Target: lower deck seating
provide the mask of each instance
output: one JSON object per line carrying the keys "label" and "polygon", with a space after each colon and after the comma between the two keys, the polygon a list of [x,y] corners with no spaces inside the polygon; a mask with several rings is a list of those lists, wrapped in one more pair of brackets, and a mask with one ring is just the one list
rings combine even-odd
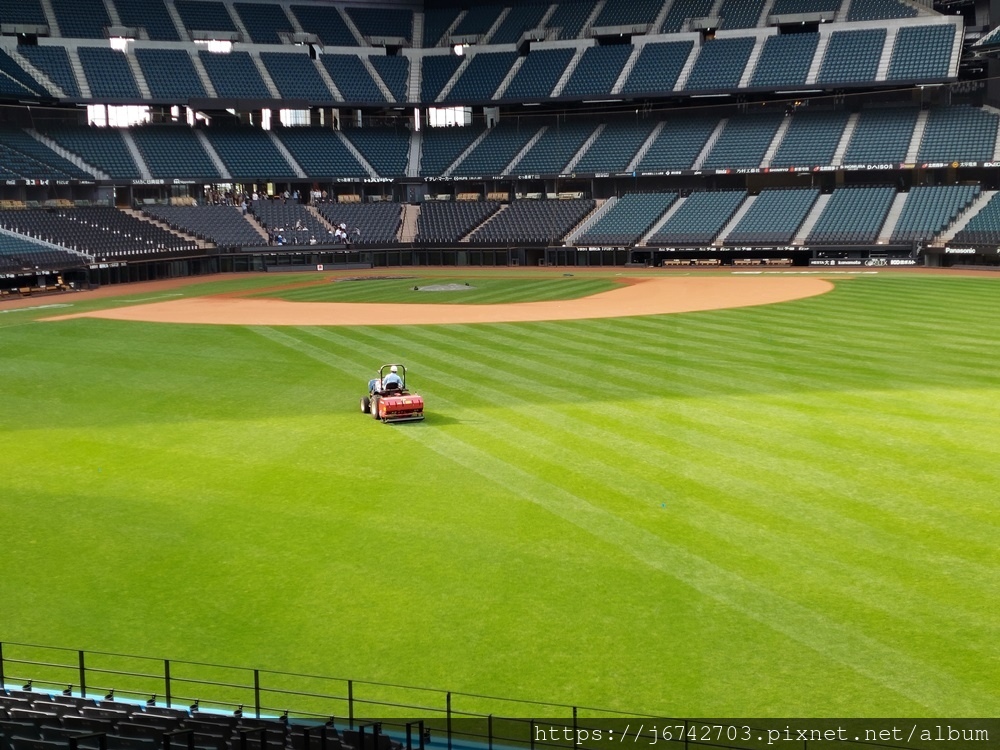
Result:
{"label": "lower deck seating", "polygon": [[319,243],[331,242],[331,230],[312,214],[306,206],[295,202],[278,200],[259,200],[252,203],[252,213],[278,244],[308,245],[314,240]]}
{"label": "lower deck seating", "polygon": [[587,231],[577,239],[577,244],[618,245],[631,245],[637,242],[677,199],[677,193],[638,193],[625,195]]}
{"label": "lower deck seating", "polygon": [[0,227],[102,259],[144,259],[182,254],[196,254],[200,251],[195,244],[162,228],[111,207],[0,211]]}
{"label": "lower deck seating", "polygon": [[325,219],[335,226],[345,224],[351,243],[360,245],[389,244],[396,243],[402,216],[400,204],[391,202],[363,203],[337,203],[330,202],[319,204],[317,208]]}
{"label": "lower deck seating", "polygon": [[568,200],[525,200],[515,201],[496,213],[490,220],[471,235],[470,242],[479,243],[555,244],[564,237],[594,208],[595,202],[589,199],[572,199]]}
{"label": "lower deck seating", "polygon": [[193,747],[201,750],[401,750],[401,744],[376,729],[363,734],[356,729],[339,729],[331,723],[250,717],[219,712],[191,710],[157,705],[147,706],[123,701],[0,690],[0,748],[7,750],[66,750],[74,744],[82,750],[158,750],[164,747]]}
{"label": "lower deck seating", "polygon": [[425,243],[456,243],[501,208],[501,204],[493,201],[473,202],[449,202],[430,202],[422,205],[417,224],[417,241]]}
{"label": "lower deck seating", "polygon": [[267,241],[242,214],[241,209],[235,206],[214,205],[210,206],[176,206],[159,205],[144,207],[143,213],[165,223],[178,230],[211,242],[219,247],[228,248],[244,247],[265,245]]}
{"label": "lower deck seating", "polygon": [[746,197],[746,193],[741,191],[695,193],[685,199],[671,216],[648,240],[649,244],[708,244],[717,236]]}

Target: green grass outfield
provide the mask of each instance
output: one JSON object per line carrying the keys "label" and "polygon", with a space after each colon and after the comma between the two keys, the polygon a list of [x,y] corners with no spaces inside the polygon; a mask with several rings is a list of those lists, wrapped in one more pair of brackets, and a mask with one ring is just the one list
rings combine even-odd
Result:
{"label": "green grass outfield", "polygon": [[[991,716],[1000,702],[996,643],[1000,632],[1000,279],[887,273],[837,279],[832,293],[795,302],[727,311],[554,323],[336,328],[184,326],[93,320],[36,323],[41,315],[125,302],[73,296],[73,310],[0,311],[0,640],[230,664],[676,716]],[[426,422],[386,427],[359,413],[358,401],[374,368],[386,361],[402,361],[427,404]],[[176,290],[183,295],[275,285],[275,278],[248,277]],[[526,295],[538,295],[538,272],[524,275]]]}

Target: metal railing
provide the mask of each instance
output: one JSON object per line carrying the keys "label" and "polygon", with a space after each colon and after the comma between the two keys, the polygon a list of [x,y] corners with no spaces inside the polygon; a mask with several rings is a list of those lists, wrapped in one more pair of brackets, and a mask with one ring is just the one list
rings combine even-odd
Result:
{"label": "metal railing", "polygon": [[[819,731],[823,746],[832,742],[853,748],[940,748],[939,739],[987,738],[967,745],[984,749],[1000,738],[1000,720],[955,719],[923,721],[928,731],[948,734],[915,744],[899,742],[895,733],[886,734],[885,722],[912,722],[914,732],[920,720],[794,719],[699,720],[523,700],[362,680],[0,641],[0,694],[5,686],[12,695],[57,694],[185,709],[204,717],[216,713],[293,723],[306,735],[321,733],[324,747],[328,727],[350,732],[358,750],[378,750],[386,733],[408,750],[493,750],[497,748],[524,750],[621,750],[660,745],[666,750],[713,747],[722,750],[766,750],[780,744],[781,750],[810,750]],[[258,726],[240,730],[240,749],[246,750],[249,734],[263,734]],[[951,742],[949,748],[967,746]]]}

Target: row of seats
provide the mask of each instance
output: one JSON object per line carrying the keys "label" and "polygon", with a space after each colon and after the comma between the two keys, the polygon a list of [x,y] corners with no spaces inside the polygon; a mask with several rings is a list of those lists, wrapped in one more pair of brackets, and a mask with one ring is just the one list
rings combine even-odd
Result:
{"label": "row of seats", "polygon": [[[649,245],[707,244],[721,240],[726,245],[790,245],[815,207],[814,223],[803,239],[808,244],[872,244],[878,239],[898,192],[891,186],[839,188],[817,209],[818,189],[767,189],[752,197],[744,191],[695,192],[683,198],[675,192],[627,194],[594,215],[595,203],[592,199],[549,200],[425,202],[419,209],[415,240],[420,243],[559,244],[590,216],[596,217],[572,244],[634,246],[645,236]],[[185,233],[229,249],[275,244],[329,244],[337,241],[329,225],[345,227],[351,245],[390,245],[398,242],[403,207],[391,202],[342,204],[323,202],[314,207],[329,224],[324,223],[304,205],[278,200],[253,202],[251,216],[243,216],[239,208],[230,206],[146,206],[143,213]],[[0,251],[5,267],[43,265],[64,268],[82,263],[79,256],[60,255],[59,246],[96,257],[131,258],[200,252],[191,242],[108,206],[57,210],[0,210]],[[897,245],[930,239],[941,232],[973,204],[980,193],[979,185],[914,187],[906,196],[889,240]],[[959,242],[1000,234],[1000,207],[994,200],[970,220]],[[254,228],[254,219],[267,231]]]}
{"label": "row of seats", "polygon": [[[670,33],[689,30],[691,19],[709,16],[714,0],[638,0],[628,3],[607,2],[594,16],[597,0],[562,0],[546,20],[549,4],[541,2],[508,6],[501,3],[426,9],[423,17],[423,40],[414,40],[415,12],[402,8],[352,7],[349,3],[330,7],[299,4],[224,2],[217,0],[173,0],[172,4],[182,24],[185,38],[195,31],[238,32],[237,19],[246,33],[245,41],[260,44],[280,44],[299,28],[317,35],[326,46],[358,46],[369,43],[373,37],[397,37],[414,46],[445,46],[453,36],[472,36],[493,44],[516,43],[525,32],[541,28],[561,40],[585,37],[589,27],[627,26],[649,33]],[[52,0],[51,7],[55,28],[51,31],[67,38],[102,38],[112,19],[103,0]],[[169,0],[113,0],[112,4],[123,26],[142,29],[150,40],[181,41],[182,37],[168,10]],[[718,11],[721,29],[753,28],[766,25],[764,0],[725,0]],[[899,0],[851,0],[846,18],[852,22],[917,16],[916,8]],[[9,23],[45,25],[51,24],[40,0],[26,0],[16,3],[5,3],[3,18]],[[844,0],[777,0],[769,15],[810,12],[836,13]]]}
{"label": "row of seats", "polygon": [[[410,58],[402,56],[330,53],[315,60],[303,53],[234,51],[226,56],[198,49],[197,56],[209,79],[200,78],[190,50],[138,47],[126,55],[103,46],[80,46],[77,51],[91,96],[106,101],[142,101],[144,97],[128,60],[133,55],[153,101],[182,102],[210,97],[301,100],[317,107],[342,102],[380,104],[409,101]],[[653,95],[676,91],[694,93],[807,86],[820,39],[818,32],[766,36],[752,70],[748,71],[758,39],[751,36],[713,38],[697,46],[690,40],[656,42],[637,47],[627,44],[586,47],[558,95],[575,98],[610,95],[632,60],[620,91],[631,95]],[[450,53],[416,58],[421,66],[421,101],[455,103],[538,100],[553,95],[576,54],[573,48],[537,49],[520,58],[515,50],[471,53],[466,60]],[[898,29],[885,80],[905,82],[936,81],[955,76],[952,55],[957,26],[938,22]],[[885,29],[833,30],[815,81],[825,86],[874,84],[887,34]],[[59,46],[17,47],[27,59],[72,98],[82,96],[65,49]],[[16,95],[45,95],[45,88],[8,56],[0,61],[0,70],[10,68],[15,78],[1,81]],[[689,76],[681,83],[680,77],[692,54],[694,59]],[[257,67],[258,59],[275,87],[273,92]],[[502,87],[516,63],[519,67],[506,86]],[[451,83],[462,64],[463,72]]]}
{"label": "row of seats", "polygon": [[179,254],[196,254],[200,252],[196,244],[153,224],[130,215],[109,206],[51,210],[0,210],[0,228],[95,257],[109,259],[166,257]]}
{"label": "row of seats", "polygon": [[81,255],[52,247],[26,237],[0,232],[0,273],[14,273],[38,270],[63,270],[84,265],[87,260]]}
{"label": "row of seats", "polygon": [[[487,130],[481,125],[426,129],[421,136],[419,175],[426,177],[480,177],[516,175],[624,173],[655,174],[666,170],[815,167],[832,165],[897,164],[907,161],[921,111],[914,107],[864,109],[855,115],[840,111],[804,110],[791,114],[766,112],[722,118],[694,114],[663,121],[652,118],[621,118],[512,122]],[[25,179],[93,179],[99,171],[113,179],[135,180],[142,177],[126,138],[132,138],[153,178],[217,180],[225,176],[241,180],[302,179],[323,179],[383,177],[396,179],[408,175],[412,134],[405,128],[348,128],[340,132],[322,128],[281,128],[268,132],[252,128],[207,128],[196,131],[183,126],[148,125],[129,129],[63,126],[43,129],[40,135],[81,159],[88,171],[62,157],[36,136],[10,127],[0,130],[0,176]],[[990,161],[997,155],[1000,118],[995,111],[955,106],[929,110],[915,156],[921,162]],[[853,116],[851,136],[843,142]],[[787,126],[775,144],[781,125]]]}
{"label": "row of seats", "polygon": [[221,248],[247,247],[267,245],[267,238],[257,231],[238,206],[213,205],[200,207],[156,205],[144,207],[143,213],[179,231],[208,241]]}
{"label": "row of seats", "polygon": [[241,715],[198,710],[197,703],[190,709],[157,705],[143,705],[125,701],[45,694],[37,692],[0,691],[0,750],[64,750],[73,745],[84,750],[158,750],[163,747],[190,747],[196,750],[381,750],[400,750],[402,745],[379,731],[362,734],[358,730],[339,728],[331,724],[283,719],[253,718]]}

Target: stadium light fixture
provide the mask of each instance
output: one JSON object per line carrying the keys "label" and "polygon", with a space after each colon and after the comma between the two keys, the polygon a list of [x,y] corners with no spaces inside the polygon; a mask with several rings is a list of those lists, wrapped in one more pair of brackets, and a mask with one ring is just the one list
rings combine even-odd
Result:
{"label": "stadium light fixture", "polygon": [[133,42],[135,39],[128,37],[110,37],[109,40],[110,47],[114,50],[121,52],[127,52],[129,43]]}

